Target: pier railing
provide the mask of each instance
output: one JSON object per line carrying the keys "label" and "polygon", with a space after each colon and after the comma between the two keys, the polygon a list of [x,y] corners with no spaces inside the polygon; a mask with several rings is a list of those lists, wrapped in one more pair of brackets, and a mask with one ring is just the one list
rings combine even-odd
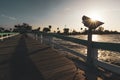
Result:
{"label": "pier railing", "polygon": [[10,32],[8,33],[0,33],[0,40],[3,40],[7,38],[12,37],[19,34],[19,33]]}
{"label": "pier railing", "polygon": [[[111,51],[120,52],[120,43],[112,43],[98,42],[92,42],[92,49],[91,47],[93,54],[91,58],[93,59],[94,66],[103,68],[111,72],[115,73],[120,74],[120,66],[114,65],[106,62],[100,61],[98,59],[98,49],[107,50]],[[87,60],[87,56],[84,55],[80,53],[65,47],[55,43],[53,39],[54,37],[60,39],[68,41],[75,43],[85,45],[83,46],[88,46],[88,41],[86,40],[77,39],[75,38],[62,35],[60,35],[52,33],[44,33],[38,32],[40,33],[35,33],[34,36],[35,39],[39,39],[40,37],[41,43],[44,43],[45,40],[47,40],[51,46],[52,47],[54,48],[56,46],[65,50],[72,53],[73,54],[80,57],[84,59],[85,62]],[[45,39],[46,38],[48,39]]]}

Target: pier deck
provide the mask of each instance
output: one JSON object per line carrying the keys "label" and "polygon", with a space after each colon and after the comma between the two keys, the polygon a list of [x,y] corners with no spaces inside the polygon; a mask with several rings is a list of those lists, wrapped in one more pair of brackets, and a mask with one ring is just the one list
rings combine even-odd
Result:
{"label": "pier deck", "polygon": [[78,71],[74,63],[75,62],[73,62],[59,53],[59,52],[53,49],[46,45],[40,44],[40,42],[32,39],[23,35],[19,35],[14,37],[13,37],[7,40],[0,42],[0,80],[85,80],[85,78],[82,73],[78,72]]}

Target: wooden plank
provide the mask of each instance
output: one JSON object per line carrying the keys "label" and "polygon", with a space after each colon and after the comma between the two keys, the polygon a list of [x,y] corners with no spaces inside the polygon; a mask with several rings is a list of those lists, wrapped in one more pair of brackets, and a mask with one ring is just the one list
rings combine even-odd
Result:
{"label": "wooden plank", "polygon": [[[37,50],[36,51],[38,50],[39,51],[34,54],[29,55],[32,60],[40,71],[46,80],[73,80],[74,77],[77,71],[75,64],[70,60],[65,57],[55,50],[47,46],[43,45],[41,45],[41,44],[36,41],[30,40],[31,39],[26,39],[28,51],[31,51],[28,54],[32,52],[32,47],[35,48],[37,46],[38,47],[38,45],[41,47],[35,49]],[[45,48],[45,50],[42,50],[42,48]],[[84,75],[79,75],[82,76]],[[39,44],[37,44],[35,43],[37,43]],[[47,47],[49,48],[46,48]]]}

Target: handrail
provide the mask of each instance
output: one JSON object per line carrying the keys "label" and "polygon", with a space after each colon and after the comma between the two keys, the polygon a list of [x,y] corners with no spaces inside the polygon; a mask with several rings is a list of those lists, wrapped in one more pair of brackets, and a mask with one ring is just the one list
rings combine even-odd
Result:
{"label": "handrail", "polygon": [[[120,43],[112,43],[98,42],[92,42],[92,48],[95,55],[94,57],[95,59],[94,61],[95,65],[96,65],[103,68],[118,74],[120,74],[120,66],[112,65],[108,63],[102,62],[97,60],[97,55],[99,54],[95,51],[98,51],[95,49],[100,49],[113,51],[120,52]],[[74,38],[62,35],[60,35],[53,33],[44,33],[40,32],[38,33],[39,35],[48,36],[54,37],[68,41],[75,42],[73,43],[81,44],[85,46],[88,46],[88,41]],[[83,58],[84,60],[85,58],[86,57],[81,55],[83,54],[78,55],[78,53],[74,51],[70,50],[68,50],[66,47],[65,50],[69,51],[76,55]]]}
{"label": "handrail", "polygon": [[[94,41],[92,42],[92,47],[97,49],[110,50],[110,51],[117,51],[117,52],[120,52],[120,43],[106,43],[106,42],[94,42]],[[60,38],[60,39],[67,40],[67,41],[70,41],[78,44],[81,44],[87,46],[88,45],[88,41],[86,40],[77,39],[72,37],[68,37],[69,36],[59,35],[54,33],[42,33],[43,35],[52,36],[52,37]],[[41,33],[40,33],[41,34]],[[113,47],[114,46],[114,47]]]}
{"label": "handrail", "polygon": [[0,33],[0,37],[1,35],[0,39],[2,40],[6,38],[14,36],[19,34],[20,33],[11,32],[7,33],[9,32],[5,33],[2,33],[4,32]]}
{"label": "handrail", "polygon": [[7,33],[9,32],[5,33],[0,33],[0,35],[8,35],[15,34],[19,34],[17,33],[11,32]]}
{"label": "handrail", "polygon": [[120,74],[120,66],[115,65],[106,63],[107,62],[100,61],[96,60],[98,61],[95,61],[95,64],[105,69],[107,69],[112,72],[119,74]]}
{"label": "handrail", "polygon": [[75,38],[62,35],[55,34],[51,33],[49,33],[48,36],[52,36],[58,38],[68,41],[75,42],[73,43],[81,44],[87,46],[88,44],[87,40],[83,40]]}

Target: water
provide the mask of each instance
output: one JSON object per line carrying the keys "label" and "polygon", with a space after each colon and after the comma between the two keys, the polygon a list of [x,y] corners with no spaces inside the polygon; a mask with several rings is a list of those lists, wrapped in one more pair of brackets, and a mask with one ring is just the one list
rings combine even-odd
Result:
{"label": "water", "polygon": [[[92,36],[92,40],[98,42],[105,42],[116,43],[120,43],[120,34],[110,34],[108,35],[94,35]],[[75,36],[71,36],[69,37],[74,37],[75,38],[87,40],[87,35],[73,35]]]}
{"label": "water", "polygon": [[[98,50],[98,59],[112,64],[115,64],[120,66],[120,53],[118,52],[103,50]],[[97,42],[101,42],[116,43],[120,43],[120,34],[114,34],[116,35],[112,34],[108,34],[110,35],[93,35],[93,36],[92,40]],[[87,47],[82,45],[77,44],[67,41],[60,40],[56,40],[57,44],[58,42],[59,44],[71,49],[81,53],[81,54],[86,55],[87,53]],[[87,40],[87,35],[73,35],[75,36],[71,36],[69,37],[74,37],[75,38]]]}

